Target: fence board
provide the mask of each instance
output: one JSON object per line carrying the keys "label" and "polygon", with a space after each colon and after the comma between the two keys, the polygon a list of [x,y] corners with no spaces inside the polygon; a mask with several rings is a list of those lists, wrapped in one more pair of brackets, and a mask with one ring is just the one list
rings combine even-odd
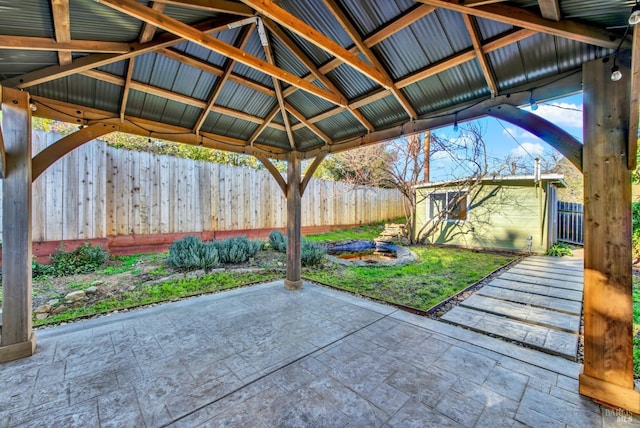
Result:
{"label": "fence board", "polygon": [[[284,228],[286,224],[286,201],[277,183],[266,170],[254,170],[107,147],[104,142],[96,140],[88,143],[70,153],[47,169],[34,183],[33,200],[33,237],[35,242],[68,239],[90,239],[121,235],[138,235],[162,233]],[[384,220],[402,216],[401,197],[397,191],[386,189],[360,189],[355,191],[342,183],[311,179],[303,197],[303,226],[349,225]],[[34,140],[34,154],[54,143],[60,136],[35,131]]]}

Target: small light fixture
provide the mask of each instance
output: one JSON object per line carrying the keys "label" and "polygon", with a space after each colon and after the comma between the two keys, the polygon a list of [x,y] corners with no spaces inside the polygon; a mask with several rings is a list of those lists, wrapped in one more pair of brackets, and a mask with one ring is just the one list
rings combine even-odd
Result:
{"label": "small light fixture", "polygon": [[455,132],[459,132],[459,128],[457,118],[457,113],[454,120],[453,131]]}
{"label": "small light fixture", "polygon": [[33,112],[37,111],[37,107],[35,103],[31,98],[29,101],[29,106],[31,111]]}
{"label": "small light fixture", "polygon": [[611,75],[610,77],[612,81],[620,81],[623,76],[622,72],[620,71],[618,66],[616,64],[616,58],[614,55],[613,65],[611,71]]}
{"label": "small light fixture", "polygon": [[640,23],[640,1],[636,0],[636,3],[633,8],[628,20],[629,25],[635,25],[639,23]]}

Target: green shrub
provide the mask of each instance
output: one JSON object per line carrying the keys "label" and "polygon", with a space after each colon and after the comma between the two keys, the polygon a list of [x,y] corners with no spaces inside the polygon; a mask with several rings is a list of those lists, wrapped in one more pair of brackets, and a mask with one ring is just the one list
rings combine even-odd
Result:
{"label": "green shrub", "polygon": [[632,255],[634,260],[640,259],[640,202],[633,202],[632,205]]}
{"label": "green shrub", "polygon": [[285,253],[287,245],[287,238],[285,234],[278,230],[273,230],[269,235],[269,243],[273,249],[279,252]]}
{"label": "green shrub", "polygon": [[94,272],[104,264],[108,257],[108,253],[102,249],[102,245],[94,246],[86,241],[83,245],[70,252],[65,251],[64,243],[59,248],[55,250],[53,255],[50,256],[52,273],[56,276],[61,276],[88,273]]}
{"label": "green shrub", "polygon": [[213,267],[217,266],[220,262],[217,246],[212,243],[203,243],[200,238],[193,236],[185,236],[183,239],[174,241],[169,250],[169,255],[166,260],[166,264],[171,267],[178,270],[189,270],[204,269],[207,271]]}
{"label": "green shrub", "polygon": [[55,275],[52,266],[50,265],[43,264],[34,259],[32,261],[32,279],[45,279]]}
{"label": "green shrub", "polygon": [[302,265],[308,267],[315,266],[321,263],[324,258],[326,254],[326,248],[320,244],[315,242],[309,241],[303,238],[301,246],[301,261]]}
{"label": "green shrub", "polygon": [[229,238],[222,241],[213,241],[212,244],[216,244],[221,263],[229,263],[234,264],[246,262],[257,254],[262,248],[262,243],[256,240],[252,241],[247,238],[247,237],[241,237]]}
{"label": "green shrub", "polygon": [[571,256],[572,254],[571,248],[566,244],[562,242],[555,242],[552,247],[547,250],[546,255],[551,256],[561,257],[566,255],[567,256]]}

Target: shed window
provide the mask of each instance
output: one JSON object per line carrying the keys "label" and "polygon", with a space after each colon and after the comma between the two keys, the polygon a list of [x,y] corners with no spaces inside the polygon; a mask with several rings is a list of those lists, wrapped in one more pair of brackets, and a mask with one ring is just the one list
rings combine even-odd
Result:
{"label": "shed window", "polygon": [[434,193],[429,196],[428,213],[429,218],[433,218],[437,217],[442,213],[444,213],[443,220],[460,221],[467,220],[467,197],[466,193],[458,191],[450,191],[446,192],[442,192]]}

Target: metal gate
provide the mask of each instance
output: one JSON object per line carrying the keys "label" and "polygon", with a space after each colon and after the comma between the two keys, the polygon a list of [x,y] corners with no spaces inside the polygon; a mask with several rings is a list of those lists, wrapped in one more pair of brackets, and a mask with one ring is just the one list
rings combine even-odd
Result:
{"label": "metal gate", "polygon": [[577,203],[558,201],[557,220],[557,240],[562,242],[583,245],[583,224],[584,210],[583,204]]}

